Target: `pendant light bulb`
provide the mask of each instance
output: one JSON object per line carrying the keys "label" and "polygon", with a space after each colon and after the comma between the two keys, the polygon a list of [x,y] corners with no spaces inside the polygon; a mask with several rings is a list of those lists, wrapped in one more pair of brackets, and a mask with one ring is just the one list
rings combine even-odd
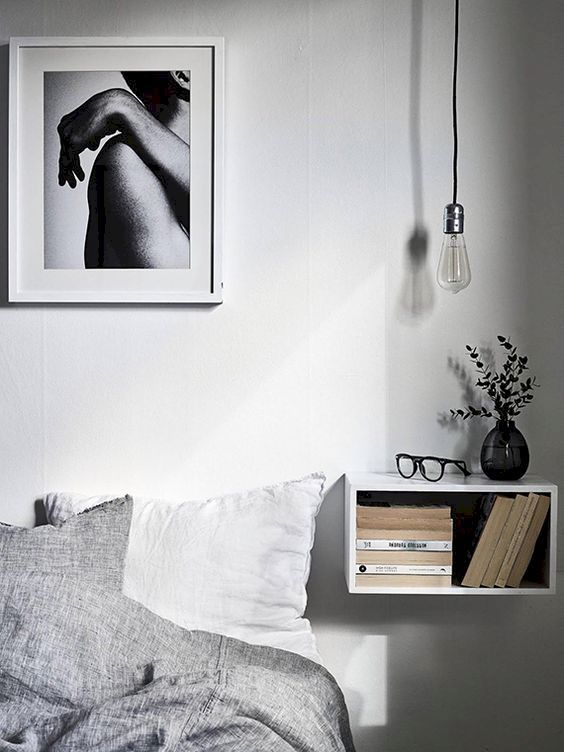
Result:
{"label": "pendant light bulb", "polygon": [[455,294],[469,285],[471,280],[471,274],[463,231],[464,227],[464,210],[461,204],[447,204],[444,211],[443,226],[443,240],[437,274],[437,281],[440,287]]}
{"label": "pendant light bulb", "polygon": [[460,0],[454,0],[454,49],[452,91],[453,158],[452,165],[452,202],[445,207],[443,217],[443,240],[437,272],[437,281],[440,287],[455,294],[469,285],[471,280],[471,275],[464,235],[464,210],[462,205],[457,202],[458,180],[458,132],[457,99],[458,46],[459,38],[459,12]]}

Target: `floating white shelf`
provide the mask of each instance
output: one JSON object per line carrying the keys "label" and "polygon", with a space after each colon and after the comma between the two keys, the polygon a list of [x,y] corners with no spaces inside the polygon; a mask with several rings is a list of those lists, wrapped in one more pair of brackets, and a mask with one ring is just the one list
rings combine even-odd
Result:
{"label": "floating white shelf", "polygon": [[[473,475],[466,478],[456,475],[445,475],[441,481],[433,484],[419,477],[404,479],[396,473],[353,473],[345,475],[345,576],[349,592],[360,594],[460,595],[482,595],[486,596],[513,595],[552,594],[556,592],[557,487],[545,479],[530,475],[518,481],[493,481],[482,475]],[[540,568],[533,581],[524,581],[519,588],[469,588],[454,584],[449,587],[363,587],[355,585],[356,545],[356,509],[358,497],[366,499],[368,493],[375,501],[391,501],[401,504],[416,504],[420,501],[448,504],[452,509],[453,517],[475,502],[481,494],[514,494],[532,492],[550,495],[551,502],[548,520],[548,534],[539,538],[534,557]],[[456,532],[453,547],[457,545]]]}

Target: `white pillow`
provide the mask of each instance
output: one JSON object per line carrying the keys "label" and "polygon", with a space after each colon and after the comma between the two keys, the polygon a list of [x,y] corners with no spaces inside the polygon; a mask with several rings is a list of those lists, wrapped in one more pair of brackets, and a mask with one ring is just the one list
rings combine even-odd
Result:
{"label": "white pillow", "polygon": [[58,526],[62,524],[68,519],[73,516],[116,498],[121,495],[108,495],[88,496],[70,492],[55,492],[46,494],[42,501],[47,520],[50,524]]}
{"label": "white pillow", "polygon": [[[325,476],[314,474],[302,479],[209,500],[178,503],[135,497],[125,569],[123,593],[158,614],[186,628],[222,633],[253,643],[290,650],[316,661],[320,660],[309,621],[303,618],[307,600],[306,587],[310,569],[310,554],[314,539],[315,518],[321,503]],[[46,495],[44,505],[48,520],[56,524],[109,498],[59,492]]]}

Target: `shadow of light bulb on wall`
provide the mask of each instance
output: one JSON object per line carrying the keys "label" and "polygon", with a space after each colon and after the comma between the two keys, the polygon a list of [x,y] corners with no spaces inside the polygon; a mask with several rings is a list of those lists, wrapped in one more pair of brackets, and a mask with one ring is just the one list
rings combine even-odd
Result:
{"label": "shadow of light bulb on wall", "polygon": [[[473,418],[465,420],[454,418],[447,409],[439,413],[437,420],[440,427],[453,434],[454,442],[452,452],[453,457],[465,459],[472,471],[480,471],[480,452],[483,441],[491,426],[484,418]],[[459,359],[449,356],[447,360],[447,368],[454,376],[458,382],[461,392],[461,407],[471,404],[479,409],[483,404],[487,407],[488,403],[483,400],[484,394],[481,389],[477,389],[475,383],[476,377]],[[481,350],[483,360],[488,367],[495,370],[495,363],[492,349],[488,347]]]}
{"label": "shadow of light bulb on wall", "polygon": [[399,317],[403,320],[420,320],[431,313],[434,303],[434,288],[432,276],[428,262],[428,232],[422,225],[416,224],[407,242],[406,248],[403,277],[399,297]]}
{"label": "shadow of light bulb on wall", "polygon": [[421,136],[421,59],[423,16],[422,0],[412,0],[411,7],[410,72],[409,101],[409,136],[411,163],[411,184],[413,215],[413,227],[405,245],[403,273],[398,302],[398,318],[402,321],[414,323],[428,316],[432,311],[434,304],[434,280],[428,262],[428,249],[429,245],[428,232],[423,222],[424,212]]}

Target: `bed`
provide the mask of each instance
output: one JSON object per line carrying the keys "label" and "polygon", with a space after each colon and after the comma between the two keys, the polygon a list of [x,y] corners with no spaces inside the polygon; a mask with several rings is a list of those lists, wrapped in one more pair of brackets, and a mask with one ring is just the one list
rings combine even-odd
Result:
{"label": "bed", "polygon": [[270,750],[277,752],[354,752],[344,698],[332,675],[320,664],[311,628],[303,616],[314,521],[322,496],[323,476],[317,474],[301,480],[217,499],[173,504],[154,499],[90,497],[59,493],[46,496],[45,509],[51,524],[30,530],[0,524],[0,751],[79,750],[169,750],[207,752]]}

